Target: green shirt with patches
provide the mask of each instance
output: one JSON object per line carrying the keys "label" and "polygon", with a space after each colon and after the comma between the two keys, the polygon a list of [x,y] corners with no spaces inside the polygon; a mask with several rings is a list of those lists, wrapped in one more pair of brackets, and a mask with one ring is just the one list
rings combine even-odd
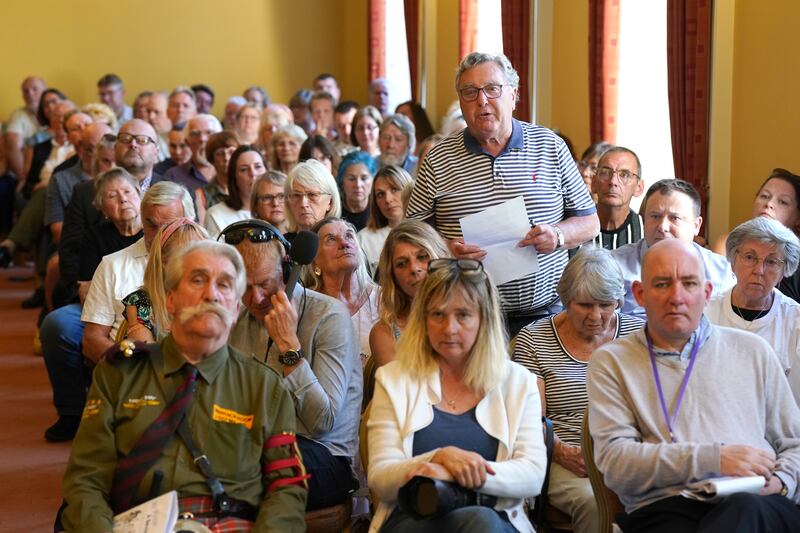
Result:
{"label": "green shirt with patches", "polygon": [[[208,456],[214,473],[223,484],[227,495],[259,507],[259,513],[253,531],[305,531],[306,490],[299,483],[282,485],[270,492],[266,490],[275,480],[299,475],[294,469],[284,469],[262,476],[262,466],[277,459],[287,458],[296,453],[296,446],[264,447],[270,437],[295,430],[294,406],[278,375],[264,364],[226,345],[194,366],[198,369],[197,389],[187,412],[188,422],[197,447]],[[117,460],[128,454],[141,435],[163,411],[182,379],[180,372],[186,361],[179,352],[172,337],[168,336],[157,345],[149,345],[150,355],[145,350],[129,358],[111,362],[104,360],[96,368],[80,427],[75,439],[63,484],[63,492],[67,506],[62,516],[66,531],[110,531],[113,518],[109,496]],[[164,472],[159,493],[177,490],[179,497],[211,495],[205,479],[193,463],[191,453],[176,433],[166,446],[162,455],[144,477],[138,489],[136,503],[146,501],[155,470]]]}

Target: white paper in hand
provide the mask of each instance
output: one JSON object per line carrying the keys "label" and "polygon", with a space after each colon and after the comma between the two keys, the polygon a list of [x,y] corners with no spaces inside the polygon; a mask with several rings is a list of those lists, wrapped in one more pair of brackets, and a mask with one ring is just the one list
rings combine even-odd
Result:
{"label": "white paper in hand", "polygon": [[761,476],[749,476],[745,477],[724,477],[712,478],[697,482],[690,485],[681,492],[681,496],[691,499],[713,503],[717,502],[732,494],[740,492],[758,494],[766,483],[766,479]]}
{"label": "white paper in hand", "polygon": [[143,503],[129,510],[114,517],[113,526],[113,533],[167,533],[172,532],[178,518],[178,499],[177,492],[173,490],[158,497]]}
{"label": "white paper in hand", "polygon": [[519,196],[513,199],[480,212],[461,218],[460,222],[464,243],[478,246],[488,253],[483,262],[485,270],[489,272],[493,282],[498,285],[517,279],[538,271],[538,257],[534,247],[528,246],[521,248],[517,246],[531,228],[523,197]]}

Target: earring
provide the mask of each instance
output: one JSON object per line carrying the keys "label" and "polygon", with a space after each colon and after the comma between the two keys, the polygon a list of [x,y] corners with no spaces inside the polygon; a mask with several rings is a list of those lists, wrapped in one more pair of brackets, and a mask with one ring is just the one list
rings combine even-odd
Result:
{"label": "earring", "polygon": [[313,271],[316,276],[319,277],[320,277],[322,273],[321,269],[317,266],[316,266]]}

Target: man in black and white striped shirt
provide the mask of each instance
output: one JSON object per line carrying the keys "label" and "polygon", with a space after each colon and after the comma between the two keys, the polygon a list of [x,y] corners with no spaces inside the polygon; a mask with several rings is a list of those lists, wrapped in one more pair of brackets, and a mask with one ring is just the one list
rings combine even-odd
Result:
{"label": "man in black and white striped shirt", "polygon": [[626,244],[636,243],[643,237],[641,217],[630,208],[631,198],[640,196],[644,191],[644,182],[641,177],[641,165],[638,156],[630,149],[618,145],[605,151],[598,162],[597,169],[592,178],[592,192],[597,195],[597,210],[601,232],[594,240],[595,245],[611,250]]}
{"label": "man in black and white striped shirt", "polygon": [[520,196],[523,196],[532,228],[520,242],[520,246],[534,246],[538,253],[539,271],[499,286],[509,331],[512,337],[521,327],[539,317],[547,315],[558,300],[555,288],[567,261],[567,249],[590,240],[599,233],[599,223],[591,197],[564,142],[551,130],[515,120],[512,116],[518,96],[519,76],[504,55],[473,53],[461,61],[456,78],[456,87],[467,128],[445,139],[431,151],[422,164],[408,205],[407,218],[429,220],[448,242],[451,252],[458,258],[482,259],[486,254],[485,250],[463,242],[459,219]]}

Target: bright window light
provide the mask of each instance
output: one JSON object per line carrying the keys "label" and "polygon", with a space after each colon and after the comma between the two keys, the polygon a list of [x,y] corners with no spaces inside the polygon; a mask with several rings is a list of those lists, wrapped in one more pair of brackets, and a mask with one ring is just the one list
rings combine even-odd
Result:
{"label": "bright window light", "polygon": [[386,77],[390,82],[389,93],[389,109],[393,112],[396,106],[411,99],[411,87],[403,0],[386,0],[386,31]]}
{"label": "bright window light", "polygon": [[477,5],[477,22],[476,51],[493,54],[503,53],[502,29],[501,6],[501,0],[478,0]]}

